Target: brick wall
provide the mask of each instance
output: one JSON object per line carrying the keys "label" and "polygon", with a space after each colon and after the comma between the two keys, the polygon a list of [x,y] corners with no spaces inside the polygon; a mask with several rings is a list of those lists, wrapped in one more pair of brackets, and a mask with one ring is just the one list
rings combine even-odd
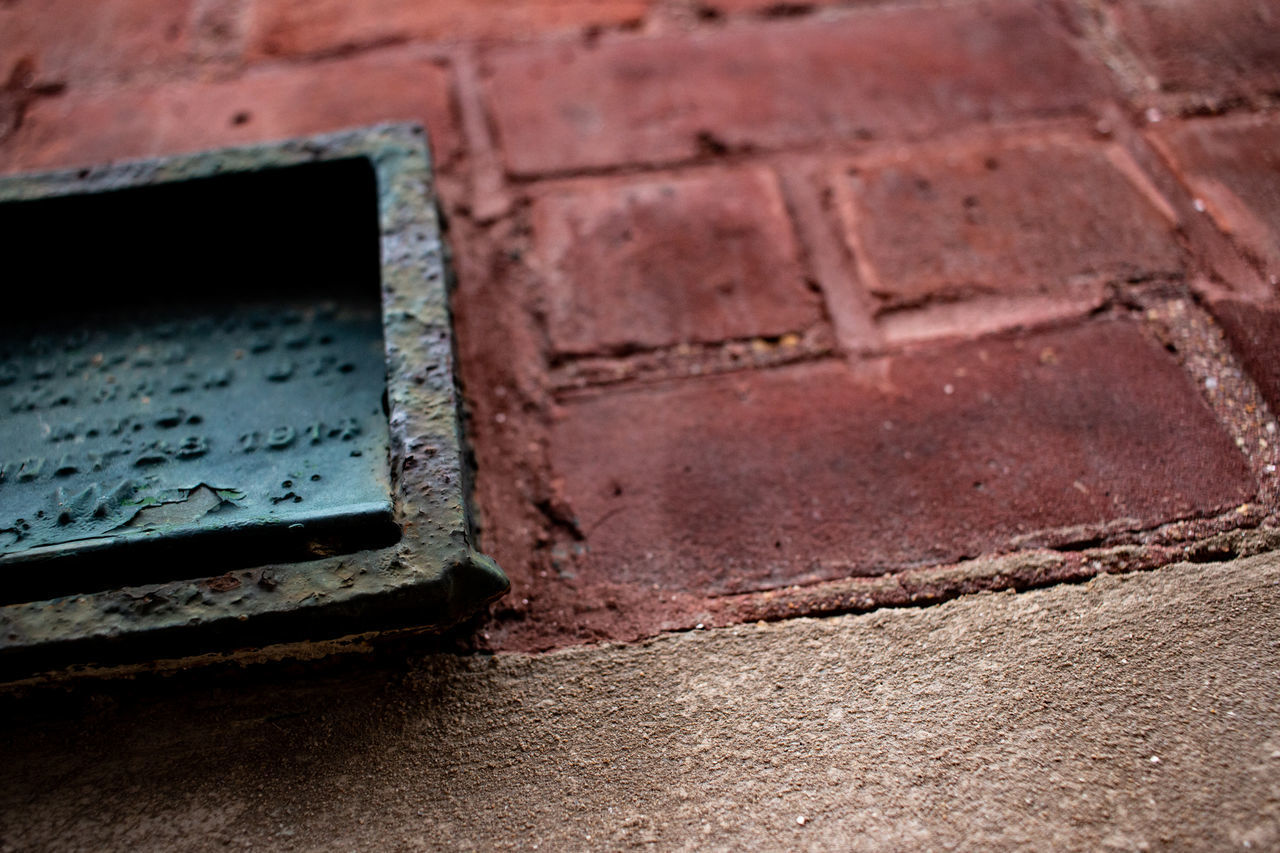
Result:
{"label": "brick wall", "polygon": [[1193,557],[1211,560],[1261,540],[1237,532],[1274,523],[1280,383],[1280,3],[1275,0],[988,0],[774,3],[764,0],[483,0],[479,2],[240,0],[3,1],[0,6],[0,165],[7,171],[90,164],[406,118],[428,125],[460,275],[455,308],[478,476],[483,543],[512,576],[513,590],[480,631],[492,648],[533,649],[736,621],[938,600],[968,590],[1022,587]]}

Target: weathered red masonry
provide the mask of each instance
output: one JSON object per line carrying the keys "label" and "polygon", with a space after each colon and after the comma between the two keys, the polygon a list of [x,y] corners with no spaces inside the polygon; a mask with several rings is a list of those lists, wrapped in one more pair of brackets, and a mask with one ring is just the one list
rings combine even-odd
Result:
{"label": "weathered red masonry", "polygon": [[1167,547],[1275,517],[1276,290],[1280,267],[1279,1],[1202,3],[999,0],[782,4],[744,0],[519,0],[491,3],[104,0],[96,4],[18,0],[0,8],[0,168],[11,171],[165,153],[389,120],[420,120],[429,127],[460,280],[454,303],[485,546],[513,577],[513,592],[481,631],[495,648],[538,649],[591,639],[632,639],[693,622],[717,595],[833,580],[1033,548]]}

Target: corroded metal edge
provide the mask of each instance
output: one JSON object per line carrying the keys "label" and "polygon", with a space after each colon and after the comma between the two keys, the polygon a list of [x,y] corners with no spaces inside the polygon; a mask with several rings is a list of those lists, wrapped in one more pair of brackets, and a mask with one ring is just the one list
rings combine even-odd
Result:
{"label": "corroded metal edge", "polygon": [[391,124],[282,142],[98,167],[0,178],[0,203],[104,191],[347,158],[365,158],[377,177],[381,234],[383,307],[390,413],[390,469],[395,518],[402,534],[395,546],[309,561],[236,570],[216,577],[143,586],[0,607],[0,679],[64,665],[182,657],[220,649],[246,648],[408,627],[447,628],[505,594],[510,584],[495,563],[474,549],[448,299],[446,249],[440,236],[426,136],[419,125]]}

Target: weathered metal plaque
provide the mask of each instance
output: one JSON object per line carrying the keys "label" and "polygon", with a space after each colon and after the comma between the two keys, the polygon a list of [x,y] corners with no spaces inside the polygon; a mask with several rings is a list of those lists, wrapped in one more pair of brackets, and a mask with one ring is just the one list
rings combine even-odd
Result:
{"label": "weathered metal plaque", "polygon": [[[267,303],[200,310],[156,307],[143,314],[107,316],[25,336],[13,329],[0,348],[0,570],[50,554],[98,554],[124,543],[188,544],[206,551],[178,556],[192,563],[213,548],[229,558],[234,549],[258,546],[275,534],[291,538],[364,533],[366,542],[384,536],[391,521],[387,417],[381,404],[386,381],[380,304],[376,299],[363,302]],[[82,592],[68,576],[69,591]]]}
{"label": "weathered metal plaque", "polygon": [[5,260],[0,300],[0,677],[73,663],[113,663],[411,628],[444,629],[501,596],[509,585],[499,568],[474,548],[466,448],[462,438],[448,301],[446,256],[437,220],[425,134],[414,126],[386,126],[286,142],[84,170],[0,178],[0,238]]}

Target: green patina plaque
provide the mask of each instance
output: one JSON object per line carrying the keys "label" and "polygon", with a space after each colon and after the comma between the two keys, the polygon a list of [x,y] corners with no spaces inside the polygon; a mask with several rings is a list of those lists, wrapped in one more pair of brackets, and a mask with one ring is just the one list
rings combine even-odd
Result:
{"label": "green patina plaque", "polygon": [[425,137],[416,126],[385,126],[289,142],[92,169],[0,179],[0,237],[6,249],[5,309],[0,315],[0,648],[0,666],[13,669],[161,657],[412,627],[445,628],[504,593],[507,580],[473,545],[465,448],[460,429],[447,290],[447,259],[437,223]]}
{"label": "green patina plaque", "polygon": [[[387,416],[383,409],[385,366],[380,304],[374,301],[270,302],[200,310],[158,307],[147,313],[78,318],[64,328],[33,334],[7,329],[0,352],[0,573],[57,555],[66,571],[44,581],[72,592],[85,592],[85,583],[108,583],[129,572],[109,552],[127,544],[143,555],[145,546],[164,547],[184,563],[207,562],[211,548],[227,558],[277,542],[327,536],[337,544],[385,541],[392,527]],[[97,582],[72,569],[73,557],[95,558]]]}

